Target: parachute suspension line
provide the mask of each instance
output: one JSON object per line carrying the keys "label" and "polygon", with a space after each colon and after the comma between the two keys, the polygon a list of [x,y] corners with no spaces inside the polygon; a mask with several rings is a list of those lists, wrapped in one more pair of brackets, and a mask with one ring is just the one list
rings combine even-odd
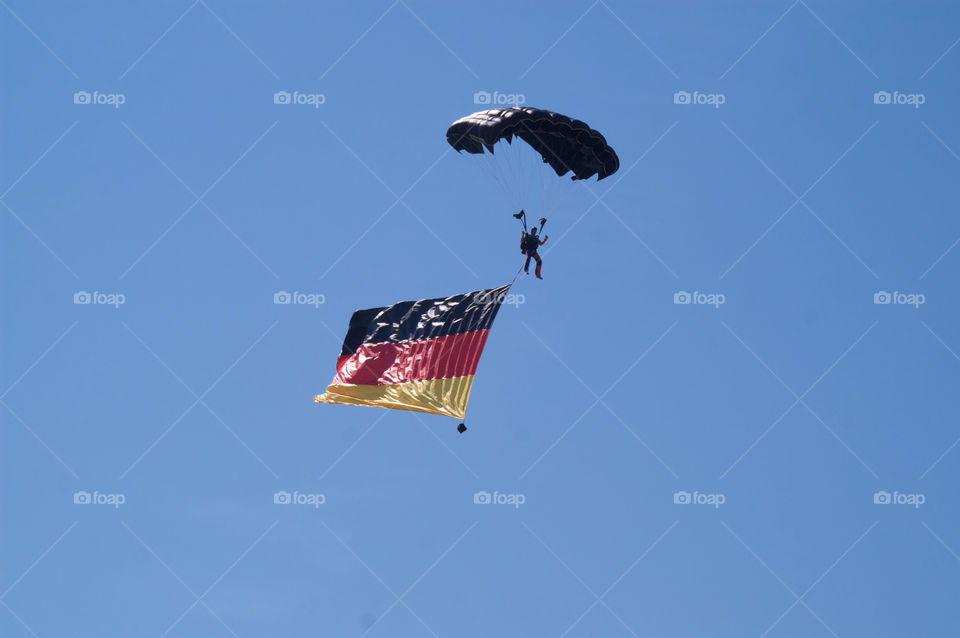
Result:
{"label": "parachute suspension line", "polygon": [[487,153],[478,158],[478,164],[484,173],[496,183],[510,206],[520,209],[523,205],[522,200],[519,192],[516,179],[511,179],[509,170],[510,152],[502,145],[498,145],[498,154],[494,155]]}
{"label": "parachute suspension line", "polygon": [[514,186],[517,193],[521,208],[536,207],[540,202],[532,201],[529,189],[529,177],[531,170],[531,162],[535,162],[539,159],[535,152],[523,145],[519,139],[515,139],[516,144],[510,144],[510,168]]}
{"label": "parachute suspension line", "polygon": [[512,188],[515,207],[523,208],[530,203],[524,200],[524,194],[522,186],[524,182],[523,177],[523,166],[518,153],[521,149],[511,143],[498,145],[503,147],[501,150],[505,156],[506,162],[501,168],[505,171],[504,179]]}
{"label": "parachute suspension line", "polygon": [[530,183],[524,179],[525,173],[529,172],[529,162],[530,158],[522,156],[522,151],[530,149],[518,149],[516,145],[501,143],[497,145],[495,154],[485,153],[479,158],[479,162],[487,176],[494,180],[502,192],[509,206],[518,209],[530,207],[534,203],[529,200],[529,193],[526,185]]}
{"label": "parachute suspension line", "polygon": [[542,162],[537,173],[537,178],[540,183],[541,193],[541,197],[543,202],[543,206],[541,216],[545,217],[548,214],[553,215],[552,202],[550,196],[550,190],[548,180],[548,176],[546,173],[546,164]]}
{"label": "parachute suspension line", "polygon": [[542,196],[544,204],[542,216],[546,217],[548,214],[553,215],[556,204],[552,195],[556,195],[554,189],[557,180],[553,176],[548,174],[553,172],[546,163],[542,163],[538,175],[541,182]]}

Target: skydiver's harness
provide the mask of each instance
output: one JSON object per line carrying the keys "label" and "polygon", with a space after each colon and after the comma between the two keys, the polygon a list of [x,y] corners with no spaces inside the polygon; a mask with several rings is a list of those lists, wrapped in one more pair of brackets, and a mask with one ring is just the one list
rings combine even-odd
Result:
{"label": "skydiver's harness", "polygon": [[539,240],[537,236],[527,233],[525,233],[521,241],[520,249],[521,253],[526,255],[528,253],[536,250],[539,246]]}

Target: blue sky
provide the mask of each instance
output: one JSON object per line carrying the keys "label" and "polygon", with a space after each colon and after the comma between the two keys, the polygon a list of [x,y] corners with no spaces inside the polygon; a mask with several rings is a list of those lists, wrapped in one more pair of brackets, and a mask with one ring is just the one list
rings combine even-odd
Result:
{"label": "blue sky", "polygon": [[[224,2],[38,3],[0,2],[2,257],[0,633],[6,636],[491,636],[852,636],[953,635],[960,629],[960,546],[957,391],[960,375],[958,198],[960,11],[948,2],[708,2],[272,3]],[[520,266],[513,206],[477,158],[450,152],[443,135],[450,122],[474,110],[481,90],[581,118],[604,133],[621,158],[621,172],[599,183],[558,183],[541,282],[521,276],[513,290],[524,303],[501,309],[479,367],[463,436],[452,418],[312,403],[329,379],[352,310],[502,285]],[[314,296],[316,305],[273,303],[280,290]],[[277,91],[297,92],[316,104],[274,104]],[[474,504],[481,490],[521,504]],[[541,213],[532,178],[520,204]],[[274,504],[280,490],[317,504]]]}

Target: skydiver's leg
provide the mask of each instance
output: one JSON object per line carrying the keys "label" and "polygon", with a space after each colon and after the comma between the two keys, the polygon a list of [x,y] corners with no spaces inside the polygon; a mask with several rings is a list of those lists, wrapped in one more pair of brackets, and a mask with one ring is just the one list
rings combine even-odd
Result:
{"label": "skydiver's leg", "polygon": [[533,254],[536,260],[535,274],[538,279],[542,279],[541,275],[541,271],[542,261],[537,251],[534,251]]}
{"label": "skydiver's leg", "polygon": [[529,266],[532,254],[529,252],[526,253],[526,258],[524,264],[524,272],[529,275]]}

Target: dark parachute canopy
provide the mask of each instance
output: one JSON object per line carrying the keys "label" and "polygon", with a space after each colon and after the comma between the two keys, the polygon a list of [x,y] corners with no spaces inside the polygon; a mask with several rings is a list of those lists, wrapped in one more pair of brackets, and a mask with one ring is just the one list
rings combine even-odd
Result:
{"label": "dark parachute canopy", "polygon": [[454,122],[447,130],[447,141],[457,151],[465,150],[473,154],[481,154],[485,148],[493,155],[495,143],[501,140],[511,141],[515,135],[530,145],[559,176],[572,171],[574,180],[586,179],[596,175],[602,180],[619,169],[619,158],[600,133],[581,121],[555,112],[523,106],[490,109],[473,113]]}

